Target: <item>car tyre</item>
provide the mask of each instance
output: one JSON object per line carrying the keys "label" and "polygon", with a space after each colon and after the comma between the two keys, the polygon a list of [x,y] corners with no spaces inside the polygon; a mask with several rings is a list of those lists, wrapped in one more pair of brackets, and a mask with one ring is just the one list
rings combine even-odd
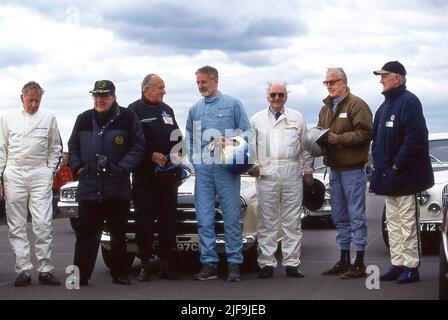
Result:
{"label": "car tyre", "polygon": [[446,276],[448,272],[448,263],[443,244],[443,240],[441,240],[440,251],[440,257],[439,278],[439,299],[442,300],[448,300],[448,280]]}
{"label": "car tyre", "polygon": [[[104,262],[107,268],[111,269],[112,262],[111,251],[107,249],[102,245],[101,246],[101,251],[103,259]],[[130,269],[133,263],[135,258],[135,254],[131,253],[127,253],[126,256],[126,266]]]}
{"label": "car tyre", "polygon": [[242,271],[247,272],[254,272],[258,271],[258,264],[257,260],[258,256],[258,245],[256,241],[248,250],[243,252],[243,260]]}

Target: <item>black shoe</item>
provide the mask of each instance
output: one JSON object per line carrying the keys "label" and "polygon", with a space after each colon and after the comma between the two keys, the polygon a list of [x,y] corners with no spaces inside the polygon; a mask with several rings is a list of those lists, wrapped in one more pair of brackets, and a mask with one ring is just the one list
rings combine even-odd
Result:
{"label": "black shoe", "polygon": [[273,266],[266,266],[262,268],[259,274],[259,278],[264,279],[271,278],[273,276],[274,268]]}
{"label": "black shoe", "polygon": [[88,286],[88,279],[82,278],[80,280],[80,286]]}
{"label": "black shoe", "polygon": [[130,285],[131,283],[131,282],[128,276],[114,276],[113,279],[113,283],[117,284],[126,285]]}
{"label": "black shoe", "polygon": [[298,278],[302,278],[304,277],[304,273],[299,270],[298,267],[287,266],[286,269],[286,276],[289,277]]}
{"label": "black shoe", "polygon": [[240,271],[239,264],[229,263],[228,266],[228,274],[227,281],[230,282],[239,282],[241,279],[240,275]]}
{"label": "black shoe", "polygon": [[17,287],[22,287],[27,286],[31,284],[31,276],[26,272],[21,272],[17,278],[15,279],[14,286]]}
{"label": "black shoe", "polygon": [[149,265],[143,265],[139,274],[137,278],[138,281],[142,282],[146,282],[150,281],[150,270]]}
{"label": "black shoe", "polygon": [[61,284],[61,282],[50,272],[41,272],[38,279],[41,284],[43,285],[56,286],[60,286]]}

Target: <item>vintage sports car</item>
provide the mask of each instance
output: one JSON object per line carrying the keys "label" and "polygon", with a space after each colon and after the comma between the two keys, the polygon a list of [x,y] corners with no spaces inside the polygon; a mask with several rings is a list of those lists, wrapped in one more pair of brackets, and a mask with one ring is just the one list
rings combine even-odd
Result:
{"label": "vintage sports car", "polygon": [[[249,175],[241,175],[241,220],[243,232],[243,241],[244,267],[248,270],[257,268],[257,239],[258,221],[257,198],[255,184],[255,178]],[[195,179],[194,174],[179,187],[176,228],[177,240],[177,251],[181,254],[197,254],[199,250],[199,241],[195,214],[194,193],[194,183]],[[58,207],[62,215],[69,217],[73,229],[76,230],[77,224],[77,204],[76,199],[77,181],[65,185],[61,189]],[[329,189],[328,176],[324,181],[324,172],[325,168],[321,166],[322,160],[316,158],[315,165],[316,170],[313,176],[323,182],[326,188],[324,205],[317,210],[313,211],[304,208],[302,216],[314,219],[327,218],[331,216],[331,208],[329,202]],[[128,222],[126,237],[127,241],[128,263],[132,264],[139,252],[135,241],[135,221],[133,215],[132,204]],[[224,226],[218,198],[215,205],[216,222],[215,227],[217,234],[216,244],[219,253],[224,253]],[[106,265],[110,267],[110,236],[106,226],[102,235],[101,244],[102,256]],[[157,234],[154,241],[157,242]]]}

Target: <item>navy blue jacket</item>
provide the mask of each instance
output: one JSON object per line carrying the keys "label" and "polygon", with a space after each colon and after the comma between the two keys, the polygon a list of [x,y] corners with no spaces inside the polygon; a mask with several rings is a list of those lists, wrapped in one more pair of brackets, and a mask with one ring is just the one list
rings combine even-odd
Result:
{"label": "navy blue jacket", "polygon": [[[130,174],[140,163],[143,157],[145,145],[144,135],[140,124],[135,114],[115,103],[112,107],[113,111],[110,118],[101,126],[95,116],[93,109],[86,111],[78,116],[68,143],[69,151],[69,166],[75,174],[83,166],[83,170],[78,175],[79,183],[77,193],[77,200],[92,201],[100,201],[112,199],[131,199]],[[99,155],[107,156],[106,169],[105,173],[97,173]]]}
{"label": "navy blue jacket", "polygon": [[[141,164],[134,172],[133,178],[138,180],[144,177],[148,179],[153,179],[156,165],[152,160],[152,156],[154,152],[160,153],[167,155],[173,152],[181,151],[182,134],[176,121],[174,113],[171,107],[162,102],[155,104],[151,103],[143,95],[141,99],[135,101],[128,106],[128,109],[135,112],[141,124],[145,138],[146,146],[144,159]],[[178,144],[178,149],[174,148]]]}
{"label": "navy blue jacket", "polygon": [[[372,150],[374,169],[369,188],[378,195],[397,196],[411,195],[434,186],[434,177],[429,155],[428,138],[428,133],[421,103],[414,94],[406,90],[405,84],[394,89],[384,92],[385,100],[376,112],[373,127],[373,135]],[[398,171],[391,169],[394,164],[398,167]]]}

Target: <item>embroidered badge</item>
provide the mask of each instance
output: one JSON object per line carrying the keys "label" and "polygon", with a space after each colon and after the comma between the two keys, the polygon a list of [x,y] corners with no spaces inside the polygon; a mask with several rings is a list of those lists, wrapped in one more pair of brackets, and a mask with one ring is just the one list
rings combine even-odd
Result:
{"label": "embroidered badge", "polygon": [[116,136],[115,139],[115,143],[120,146],[123,145],[124,141],[124,137],[122,136]]}
{"label": "embroidered badge", "polygon": [[390,120],[393,121],[394,121],[395,117],[395,115],[391,115],[391,116]]}

